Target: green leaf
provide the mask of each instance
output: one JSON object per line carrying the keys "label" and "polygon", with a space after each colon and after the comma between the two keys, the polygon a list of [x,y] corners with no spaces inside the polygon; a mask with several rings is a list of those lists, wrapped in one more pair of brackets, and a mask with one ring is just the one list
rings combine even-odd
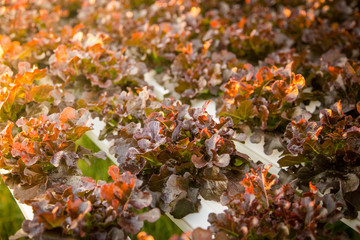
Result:
{"label": "green leaf", "polygon": [[238,167],[239,166],[240,166],[245,163],[244,159],[238,158],[236,158],[235,161],[234,165]]}
{"label": "green leaf", "polygon": [[254,117],[259,114],[255,106],[253,105],[251,100],[245,100],[243,101],[237,102],[236,105],[232,105],[230,109],[228,110],[224,110],[218,115],[221,116],[229,116],[233,118],[234,118],[235,122],[237,122],[236,119],[243,121]]}
{"label": "green leaf", "polygon": [[279,163],[280,167],[284,167],[291,166],[305,162],[306,162],[306,159],[302,156],[301,155],[295,156],[291,155],[287,155],[278,160],[278,165]]}
{"label": "green leaf", "polygon": [[31,89],[30,94],[30,100],[34,99],[35,101],[40,102],[46,101],[49,97],[50,92],[53,90],[53,86],[47,85],[38,85],[40,86],[35,86]]}

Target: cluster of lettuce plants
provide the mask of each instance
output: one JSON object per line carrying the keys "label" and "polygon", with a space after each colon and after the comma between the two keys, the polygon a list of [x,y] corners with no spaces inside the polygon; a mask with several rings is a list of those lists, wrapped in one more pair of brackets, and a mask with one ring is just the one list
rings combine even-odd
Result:
{"label": "cluster of lettuce plants", "polygon": [[[297,1],[255,0],[234,1],[199,0],[9,0],[0,3],[0,168],[7,171],[2,176],[18,201],[32,206],[35,218],[25,221],[14,238],[54,239],[59,238],[102,239],[126,239],[130,237],[146,240],[154,238],[141,231],[144,221],[154,222],[165,212],[179,219],[200,209],[200,198],[217,201],[229,207],[224,213],[209,215],[210,228],[193,230],[192,240],[221,239],[346,239],[352,236],[333,227],[342,217],[356,218],[359,210],[360,156],[360,18],[358,2],[354,0],[301,0]],[[106,159],[105,153],[92,151],[79,144],[82,137],[92,129],[91,120],[98,117],[105,125],[98,138],[108,140],[110,152],[117,158],[117,163],[108,169],[109,181],[98,181],[83,174],[77,163],[82,159],[90,163]],[[265,136],[264,153],[271,154],[274,148],[284,151],[278,162],[282,168],[279,179],[268,173],[268,169],[237,150],[234,141],[245,141],[244,136],[250,129],[252,142],[258,142]],[[152,71],[155,81],[169,90],[164,100],[158,100],[145,75]],[[209,98],[216,103],[217,117],[207,113],[208,100],[199,108],[191,107],[191,101]],[[188,233],[170,239],[189,239]],[[320,102],[311,112],[308,106]]]}

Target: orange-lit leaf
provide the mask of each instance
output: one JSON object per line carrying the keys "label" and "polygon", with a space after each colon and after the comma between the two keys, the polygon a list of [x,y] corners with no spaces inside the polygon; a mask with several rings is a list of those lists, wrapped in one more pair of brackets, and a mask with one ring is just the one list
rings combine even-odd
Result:
{"label": "orange-lit leaf", "polygon": [[246,18],[244,17],[242,17],[240,21],[239,21],[237,25],[239,29],[243,29],[245,25],[246,21]]}
{"label": "orange-lit leaf", "polygon": [[272,73],[270,68],[266,67],[261,67],[263,68],[260,68],[256,75],[256,80],[257,80],[259,85],[263,84],[263,83],[268,81],[270,80],[274,77],[273,73]]}
{"label": "orange-lit leaf", "polygon": [[309,183],[309,187],[312,192],[317,192],[317,190],[316,186],[313,185],[311,181]]}
{"label": "orange-lit leaf", "polygon": [[38,102],[42,102],[48,100],[50,92],[53,90],[53,87],[49,85],[40,85],[32,88],[30,92],[27,100],[30,101],[34,100]]}
{"label": "orange-lit leaf", "polygon": [[70,107],[66,107],[61,113],[59,117],[59,120],[63,123],[69,120],[77,118],[76,117],[76,110]]}
{"label": "orange-lit leaf", "polygon": [[108,172],[108,173],[114,181],[116,181],[120,180],[119,169],[117,166],[113,165],[109,167]]}
{"label": "orange-lit leaf", "polygon": [[290,9],[285,7],[283,10],[284,15],[288,18],[291,16],[291,10]]}
{"label": "orange-lit leaf", "polygon": [[108,184],[104,184],[102,187],[101,185],[101,196],[104,200],[109,201],[109,202],[113,200],[114,195],[114,191],[113,190],[114,184],[112,183]]}
{"label": "orange-lit leaf", "polygon": [[234,98],[238,93],[240,86],[239,82],[232,80],[230,80],[225,86],[226,90],[227,88],[226,93],[230,96],[228,97]]}
{"label": "orange-lit leaf", "polygon": [[220,21],[216,19],[211,21],[210,22],[211,27],[216,28],[218,28],[220,25]]}
{"label": "orange-lit leaf", "polygon": [[191,15],[195,18],[200,14],[201,10],[201,8],[197,7],[192,7],[190,11]]}
{"label": "orange-lit leaf", "polygon": [[66,62],[68,57],[67,52],[67,47],[64,45],[60,45],[56,48],[55,53],[55,55],[58,62]]}
{"label": "orange-lit leaf", "polygon": [[296,74],[292,81],[293,85],[294,84],[300,89],[304,87],[305,85],[305,81],[304,77],[300,74]]}
{"label": "orange-lit leaf", "polygon": [[299,91],[296,85],[291,84],[286,90],[286,95],[284,99],[288,102],[292,102],[296,100],[299,94]]}
{"label": "orange-lit leaf", "polygon": [[140,240],[154,240],[153,236],[146,234],[148,233],[143,232],[139,232],[137,235],[137,239]]}
{"label": "orange-lit leaf", "polygon": [[46,69],[35,69],[31,72],[28,71],[23,74],[24,75],[17,74],[15,81],[15,84],[19,84],[19,85],[23,84],[27,84],[29,85],[33,84],[33,82],[41,79],[45,77],[46,75]]}

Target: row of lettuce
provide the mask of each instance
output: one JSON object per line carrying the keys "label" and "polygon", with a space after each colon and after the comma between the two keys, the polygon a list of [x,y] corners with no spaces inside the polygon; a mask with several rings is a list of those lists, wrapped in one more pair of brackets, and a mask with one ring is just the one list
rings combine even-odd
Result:
{"label": "row of lettuce", "polygon": [[[344,239],[354,236],[333,226],[343,217],[356,218],[359,210],[360,142],[360,69],[358,45],[360,38],[360,16],[356,1],[229,1],[172,0],[168,1],[30,0],[26,1],[8,1],[0,9],[0,62],[0,143],[0,168],[11,171],[4,178],[18,200],[32,205],[35,216],[33,220],[26,220],[16,237],[51,238],[55,236],[97,239],[125,239],[140,232],[144,221],[155,222],[163,212],[168,212],[179,219],[200,209],[200,197],[217,201],[229,207],[224,213],[209,215],[210,229],[196,229],[192,234],[193,239]],[[101,152],[94,152],[76,143],[91,127],[89,119],[98,117],[106,124],[99,137],[113,142],[110,150],[117,158],[119,165],[109,167],[110,182],[100,181],[84,176],[78,166],[78,160],[99,161],[107,157]],[[268,169],[235,149],[234,141],[243,141],[248,128],[252,131],[253,142],[265,137],[264,151],[270,155],[275,148],[281,151],[279,178],[269,174]],[[154,69],[156,81],[170,91],[170,98],[158,101],[144,79],[144,74]],[[219,120],[206,112],[208,102],[198,109],[189,107],[190,100],[206,98],[216,102]],[[310,113],[307,107],[316,100],[321,105]],[[138,239],[152,239],[144,233],[139,233]],[[188,238],[185,234],[172,239]]]}

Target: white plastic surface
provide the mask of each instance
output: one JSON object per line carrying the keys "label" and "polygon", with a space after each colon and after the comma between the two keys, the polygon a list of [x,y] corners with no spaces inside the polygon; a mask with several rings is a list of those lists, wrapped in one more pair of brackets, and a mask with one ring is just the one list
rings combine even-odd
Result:
{"label": "white plastic surface", "polygon": [[280,170],[279,164],[277,162],[281,154],[281,153],[276,150],[274,150],[272,155],[266,155],[263,150],[264,138],[263,136],[262,139],[260,143],[258,144],[251,143],[249,137],[246,138],[245,144],[239,143],[241,142],[234,141],[236,148],[239,152],[247,154],[254,162],[260,161],[264,164],[269,164],[272,166],[269,171],[272,174],[278,175],[277,174]]}
{"label": "white plastic surface", "polygon": [[[217,120],[216,113],[216,105],[214,101],[210,100],[210,101],[206,109],[208,113],[214,117],[214,120]],[[209,100],[201,100],[195,99],[191,101],[191,107],[194,108],[202,108],[202,106]]]}
{"label": "white plastic surface", "polygon": [[97,119],[91,119],[91,123],[93,124],[93,130],[86,133],[87,137],[89,137],[92,141],[94,143],[104,152],[105,152],[109,159],[115,163],[116,164],[117,164],[117,160],[115,156],[109,152],[109,149],[112,143],[107,140],[106,139],[101,141],[98,138],[99,134],[100,136],[100,131],[105,127],[105,123],[99,120],[99,118],[95,118]]}
{"label": "white plastic surface", "polygon": [[[14,198],[20,209],[23,215],[26,220],[32,220],[34,217],[33,211],[31,206],[21,203],[16,199]],[[13,194],[13,190],[9,189],[12,194]]]}
{"label": "white plastic surface", "polygon": [[159,84],[154,78],[154,77],[156,74],[157,73],[153,70],[151,71],[150,71],[145,74],[144,75],[144,80],[150,85],[148,86],[152,86],[154,90],[154,93],[159,100],[163,100],[164,99],[164,95],[168,93],[169,91]]}
{"label": "white plastic surface", "polygon": [[173,217],[168,213],[165,214],[184,232],[191,231],[199,227],[205,229],[210,225],[208,221],[207,221],[209,213],[221,213],[228,208],[224,206],[217,202],[213,201],[208,201],[202,198],[201,199],[201,206],[199,212],[190,214],[181,219],[176,219]]}
{"label": "white plastic surface", "polygon": [[[29,220],[33,219],[33,214],[32,207],[28,205],[20,203],[14,196],[14,198],[21,211],[24,216],[25,219]],[[9,171],[4,169],[0,169],[0,175],[5,174],[7,174],[11,172]],[[10,191],[13,196],[13,190],[9,188]]]}

